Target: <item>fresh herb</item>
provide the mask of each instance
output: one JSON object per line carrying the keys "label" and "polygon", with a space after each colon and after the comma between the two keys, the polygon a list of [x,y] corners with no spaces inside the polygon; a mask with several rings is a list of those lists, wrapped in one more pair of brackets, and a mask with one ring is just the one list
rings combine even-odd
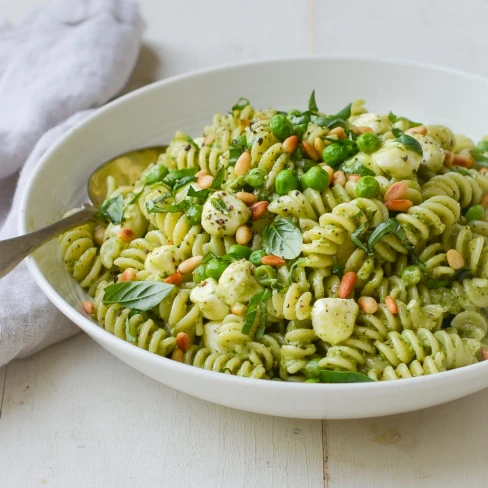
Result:
{"label": "fresh herb", "polygon": [[196,150],[199,150],[200,148],[196,142],[195,143],[194,139],[187,135],[185,139],[186,139],[186,141],[190,143]]}
{"label": "fresh herb", "polygon": [[476,163],[484,162],[488,162],[488,153],[477,148],[469,150],[470,155],[478,162]]}
{"label": "fresh herb", "polygon": [[246,149],[246,144],[241,141],[237,139],[234,139],[231,143],[229,150],[229,164],[230,166],[234,166],[241,155]]}
{"label": "fresh herb", "polygon": [[96,215],[104,218],[108,220],[113,224],[120,224],[122,220],[123,216],[124,208],[124,200],[122,195],[105,200]]}
{"label": "fresh herb", "polygon": [[397,128],[392,128],[392,132],[396,138],[397,138],[401,137],[404,133],[401,129]]}
{"label": "fresh herb", "polygon": [[422,156],[423,152],[421,144],[413,137],[406,134],[404,134],[394,140],[398,141],[408,148],[416,152]]}
{"label": "fresh herb", "polygon": [[406,118],[401,116],[397,116],[390,111],[388,117],[391,122],[394,123],[401,121],[405,121],[409,123],[409,128],[416,127],[422,125],[422,123],[412,121]]}
{"label": "fresh herb", "polygon": [[363,374],[357,372],[339,371],[335,371],[322,369],[319,374],[318,378],[320,383],[351,383],[370,382],[374,382],[374,380],[367,376]]}
{"label": "fresh herb", "polygon": [[250,101],[248,99],[241,97],[233,107],[232,105],[232,111],[237,110],[243,110],[246,106],[250,105]]}
{"label": "fresh herb", "polygon": [[216,209],[222,213],[227,215],[228,213],[229,215],[229,210],[226,205],[223,199],[219,198],[212,198],[211,197],[210,202],[214,207]]}
{"label": "fresh herb", "polygon": [[271,298],[272,294],[269,289],[264,289],[263,291],[253,296],[250,301],[246,315],[246,320],[244,325],[242,329],[242,333],[249,334],[254,323],[256,318],[258,307],[260,308],[260,329],[266,326],[267,313],[262,311],[266,309],[266,302]]}
{"label": "fresh herb", "polygon": [[448,286],[451,282],[448,280],[440,280],[430,277],[428,277],[428,279],[427,286],[429,290],[432,289],[436,289]]}
{"label": "fresh herb", "polygon": [[108,304],[117,303],[129,308],[134,308],[138,310],[147,311],[159,304],[172,290],[174,286],[166,283],[154,281],[132,281],[128,282],[115,283],[104,289],[103,304]]}
{"label": "fresh herb", "polygon": [[308,104],[309,110],[311,112],[318,112],[319,110],[316,102],[315,95],[315,90],[313,90],[310,96]]}
{"label": "fresh herb", "polygon": [[183,212],[187,210],[191,205],[190,201],[184,200],[178,203],[172,204],[165,207],[161,207],[157,206],[158,198],[153,200],[146,201],[146,208],[149,213],[174,213]]}
{"label": "fresh herb", "polygon": [[277,218],[272,224],[264,229],[263,236],[263,243],[264,249],[267,253],[287,259],[293,259],[299,256],[302,247],[303,237],[301,232],[289,219],[283,218]]}
{"label": "fresh herb", "polygon": [[356,246],[364,251],[369,254],[372,255],[373,253],[371,248],[369,249],[363,244],[359,238],[359,237],[369,226],[369,222],[364,222],[366,223],[361,224],[357,230],[351,235],[351,240]]}
{"label": "fresh herb", "polygon": [[126,323],[125,330],[126,340],[131,343],[133,343],[137,341],[137,333],[132,329],[130,321],[130,317],[134,315],[132,312],[137,312],[136,310],[132,310],[128,315],[126,318]]}
{"label": "fresh herb", "polygon": [[288,278],[291,283],[293,281],[292,276],[293,273],[297,267],[298,267],[305,262],[306,262],[306,258],[299,258],[293,263],[289,269],[288,274]]}
{"label": "fresh herb", "polygon": [[196,181],[195,173],[197,172],[197,168],[184,168],[186,169],[176,170],[170,171],[167,176],[163,180],[163,182],[174,191],[184,185],[192,181]]}
{"label": "fresh herb", "polygon": [[342,164],[340,168],[347,175],[353,174],[357,174],[361,176],[375,176],[375,172],[362,164],[359,158],[354,158],[347,161]]}
{"label": "fresh herb", "polygon": [[197,177],[195,176],[187,176],[182,178],[175,183],[173,187],[173,192],[189,183],[196,181],[197,181]]}
{"label": "fresh herb", "polygon": [[350,103],[346,106],[335,115],[335,117],[339,119],[346,120],[351,117],[351,115],[352,103]]}
{"label": "fresh herb", "polygon": [[212,183],[211,188],[211,189],[218,190],[220,189],[224,180],[225,176],[226,170],[224,166],[221,166],[218,170],[216,175]]}
{"label": "fresh herb", "polygon": [[129,201],[129,205],[136,203],[139,199],[143,193],[147,185],[148,184],[144,184],[144,185],[140,192],[136,194],[134,194],[133,198]]}
{"label": "fresh herb", "polygon": [[343,275],[345,270],[345,266],[337,263],[336,262],[332,265],[331,269],[332,275],[335,275],[340,277],[341,279]]}
{"label": "fresh herb", "polygon": [[462,168],[458,166],[453,166],[450,171],[456,172],[461,174],[461,175],[469,177],[473,177],[473,175],[463,168]]}
{"label": "fresh herb", "polygon": [[205,199],[210,195],[211,191],[208,189],[201,190],[197,190],[192,186],[190,186],[188,190],[187,196],[199,199]]}

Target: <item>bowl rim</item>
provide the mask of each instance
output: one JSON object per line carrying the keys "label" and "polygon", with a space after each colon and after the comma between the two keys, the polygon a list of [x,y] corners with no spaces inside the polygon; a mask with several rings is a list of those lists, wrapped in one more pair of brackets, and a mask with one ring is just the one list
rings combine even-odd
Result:
{"label": "bowl rim", "polygon": [[[404,379],[400,381],[384,381],[357,383],[335,383],[321,384],[279,381],[268,381],[222,374],[177,362],[150,352],[125,341],[108,332],[72,306],[52,287],[40,269],[34,256],[29,256],[26,260],[29,271],[43,292],[56,307],[68,318],[81,329],[102,342],[106,341],[125,355],[152,365],[156,368],[163,366],[168,372],[178,374],[184,371],[206,380],[245,385],[259,390],[300,392],[321,390],[325,394],[348,392],[352,395],[368,391],[378,393],[386,391],[392,393],[399,388],[404,390],[429,384],[433,387],[440,387],[447,384],[476,377],[479,373],[488,371],[488,362],[481,362],[436,374]],[[43,155],[33,169],[28,178],[20,200],[17,224],[19,235],[29,232],[26,211],[32,190],[43,167],[56,151],[73,137],[77,135],[78,131],[106,112],[121,104],[147,93],[189,78],[196,78],[209,74],[263,65],[297,62],[368,62],[387,65],[417,68],[454,75],[483,82],[488,85],[488,78],[470,72],[428,63],[377,57],[308,55],[291,57],[276,57],[227,63],[193,70],[157,81],[130,92],[105,104],[83,119],[59,138]]]}

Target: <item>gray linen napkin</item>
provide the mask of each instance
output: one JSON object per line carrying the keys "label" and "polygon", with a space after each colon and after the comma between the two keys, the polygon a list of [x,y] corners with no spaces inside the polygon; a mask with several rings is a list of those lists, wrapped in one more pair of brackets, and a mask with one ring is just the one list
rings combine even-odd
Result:
{"label": "gray linen napkin", "polygon": [[[12,27],[0,18],[0,179],[5,178],[22,168],[10,212],[0,234],[0,239],[7,239],[16,235],[19,200],[29,174],[47,149],[63,134],[90,113],[91,109],[101,106],[116,95],[125,85],[136,63],[141,41],[142,23],[134,0],[61,0],[34,12],[19,27]],[[33,281],[24,262],[0,281],[0,366],[15,358],[24,357],[74,334],[79,330],[52,305]]]}

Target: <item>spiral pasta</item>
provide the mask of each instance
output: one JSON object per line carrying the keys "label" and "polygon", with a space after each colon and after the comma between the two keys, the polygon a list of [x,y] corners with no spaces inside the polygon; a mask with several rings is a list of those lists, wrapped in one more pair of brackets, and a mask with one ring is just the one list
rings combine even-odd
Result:
{"label": "spiral pasta", "polygon": [[258,111],[243,97],[227,113],[216,115],[195,139],[179,130],[165,151],[130,185],[120,186],[112,176],[107,179],[107,197],[95,221],[61,235],[58,241],[62,261],[74,278],[95,300],[82,306],[108,333],[150,352],[209,371],[251,378],[284,381],[327,381],[326,370],[341,371],[351,382],[363,374],[376,381],[411,378],[467,366],[485,357],[488,337],[488,178],[480,168],[488,158],[485,140],[477,146],[443,126],[422,126],[402,116],[367,113],[362,101],[353,102],[335,115],[319,112],[312,96],[308,111]]}

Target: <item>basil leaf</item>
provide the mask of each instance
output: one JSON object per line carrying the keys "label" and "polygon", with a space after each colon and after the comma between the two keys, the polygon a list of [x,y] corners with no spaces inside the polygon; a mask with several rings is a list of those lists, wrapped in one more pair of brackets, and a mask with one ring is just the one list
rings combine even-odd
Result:
{"label": "basil leaf", "polygon": [[130,320],[129,321],[130,312],[129,314],[126,318],[126,322],[125,331],[126,341],[133,343],[137,341],[137,337],[136,336],[132,334]]}
{"label": "basil leaf", "polygon": [[416,127],[422,125],[422,123],[412,121],[406,118],[401,116],[397,116],[392,112],[390,110],[388,117],[391,122],[394,123],[401,121],[407,121],[410,127],[408,128]]}
{"label": "basil leaf", "polygon": [[340,126],[340,127],[346,128],[346,122],[341,118],[334,116],[329,116],[311,115],[310,120],[313,123],[319,126],[328,128],[332,129]]}
{"label": "basil leaf", "polygon": [[406,134],[403,134],[395,140],[401,143],[408,148],[416,152],[422,156],[423,152],[421,144],[414,138],[413,137]]}
{"label": "basil leaf", "polygon": [[133,198],[129,201],[129,205],[137,202],[144,191],[147,185],[148,184],[144,184],[144,185],[140,192],[136,194],[134,194]]}
{"label": "basil leaf", "polygon": [[372,250],[367,248],[360,240],[359,237],[368,227],[369,226],[369,222],[364,222],[351,236],[351,241],[359,248],[371,255],[372,254]]}
{"label": "basil leaf", "polygon": [[197,181],[198,178],[195,176],[187,176],[182,178],[175,183],[173,187],[173,191],[175,191],[180,188],[191,182]]}
{"label": "basil leaf", "polygon": [[100,209],[96,215],[104,218],[108,220],[113,224],[120,224],[122,220],[123,216],[124,208],[124,200],[122,194],[117,197],[111,198],[104,201]]}
{"label": "basil leaf", "polygon": [[108,304],[117,303],[129,308],[135,308],[139,310],[145,311],[149,310],[159,304],[173,289],[175,285],[154,281],[132,281],[128,282],[116,283],[108,286],[104,291],[103,304]]}
{"label": "basil leaf", "polygon": [[187,200],[183,200],[176,204],[172,204],[165,207],[161,207],[157,206],[158,199],[156,199],[151,201],[151,200],[146,202],[146,208],[149,213],[174,213],[183,212],[188,209],[192,205]]}
{"label": "basil leaf", "polygon": [[241,155],[246,149],[246,145],[236,139],[232,141],[229,150],[229,164],[230,166],[234,166]]}
{"label": "basil leaf", "polygon": [[341,169],[346,175],[353,174],[357,174],[361,176],[375,176],[375,172],[362,164],[358,158],[354,158],[347,161],[341,165]]}
{"label": "basil leaf", "polygon": [[210,201],[211,204],[219,211],[226,215],[230,212],[229,211],[223,200],[220,198],[211,198]]}
{"label": "basil leaf", "polygon": [[474,176],[466,170],[458,166],[454,166],[449,170],[451,171],[459,173],[465,176],[472,177]]}
{"label": "basil leaf", "polygon": [[265,332],[267,324],[267,306],[266,301],[262,301],[260,304],[260,325],[257,331],[256,330],[255,338],[258,339],[262,338]]}
{"label": "basil leaf", "polygon": [[212,189],[214,189],[219,190],[221,187],[225,177],[226,170],[224,166],[221,166],[218,170],[216,175],[212,183],[211,188]]}
{"label": "basil leaf", "polygon": [[250,101],[248,99],[241,97],[234,106],[233,105],[231,111],[237,110],[241,110],[245,108],[246,106],[250,105]]}
{"label": "basil leaf", "polygon": [[397,128],[392,128],[392,132],[396,138],[397,138],[401,137],[404,133],[401,129]]}
{"label": "basil leaf", "polygon": [[[264,289],[263,291],[253,296],[250,301],[246,315],[246,320],[241,332],[245,334],[249,334],[256,318],[258,306],[262,301],[265,304],[271,298],[272,294],[269,289]],[[264,319],[266,321],[266,315]]]}
{"label": "basil leaf", "polygon": [[200,148],[196,142],[190,136],[186,136],[186,141],[190,143],[196,150],[199,150]]}
{"label": "basil leaf", "polygon": [[293,125],[304,125],[308,124],[311,120],[311,113],[308,111],[304,112],[294,111],[288,115],[288,117],[290,121]]}
{"label": "basil leaf", "polygon": [[264,229],[263,236],[263,245],[266,253],[281,257],[285,259],[293,259],[299,256],[302,247],[303,237],[301,232],[289,219],[283,218],[277,218],[272,224]]}
{"label": "basil leaf", "polygon": [[488,154],[484,152],[476,148],[477,149],[473,149],[469,150],[470,155],[478,162],[488,162],[488,156],[485,154]]}
{"label": "basil leaf", "polygon": [[318,108],[315,97],[315,90],[313,90],[310,96],[308,104],[309,110],[311,112],[318,112],[319,109]]}
{"label": "basil leaf", "polygon": [[433,278],[429,277],[428,280],[427,286],[429,290],[432,289],[436,289],[448,286],[451,282],[448,280],[440,280]]}
{"label": "basil leaf", "polygon": [[322,369],[319,374],[319,378],[320,383],[349,383],[370,382],[374,382],[374,380],[363,374],[355,372],[326,370]]}
{"label": "basil leaf", "polygon": [[336,118],[346,120],[351,117],[351,115],[352,103],[350,103],[335,115]]}
{"label": "basil leaf", "polygon": [[398,237],[401,241],[403,245],[410,246],[411,245],[407,238],[406,233],[400,223],[394,218],[390,218],[380,223],[376,228],[375,228],[370,237],[368,241],[368,248],[372,250],[377,243],[388,233],[392,233]]}
{"label": "basil leaf", "polygon": [[205,199],[210,195],[211,191],[208,189],[200,190],[196,190],[194,187],[190,186],[188,190],[187,196],[190,197],[201,199]]}
{"label": "basil leaf", "polygon": [[188,177],[194,176],[197,171],[197,168],[184,168],[186,169],[176,170],[170,171],[163,180],[163,182],[172,188],[183,178]]}

